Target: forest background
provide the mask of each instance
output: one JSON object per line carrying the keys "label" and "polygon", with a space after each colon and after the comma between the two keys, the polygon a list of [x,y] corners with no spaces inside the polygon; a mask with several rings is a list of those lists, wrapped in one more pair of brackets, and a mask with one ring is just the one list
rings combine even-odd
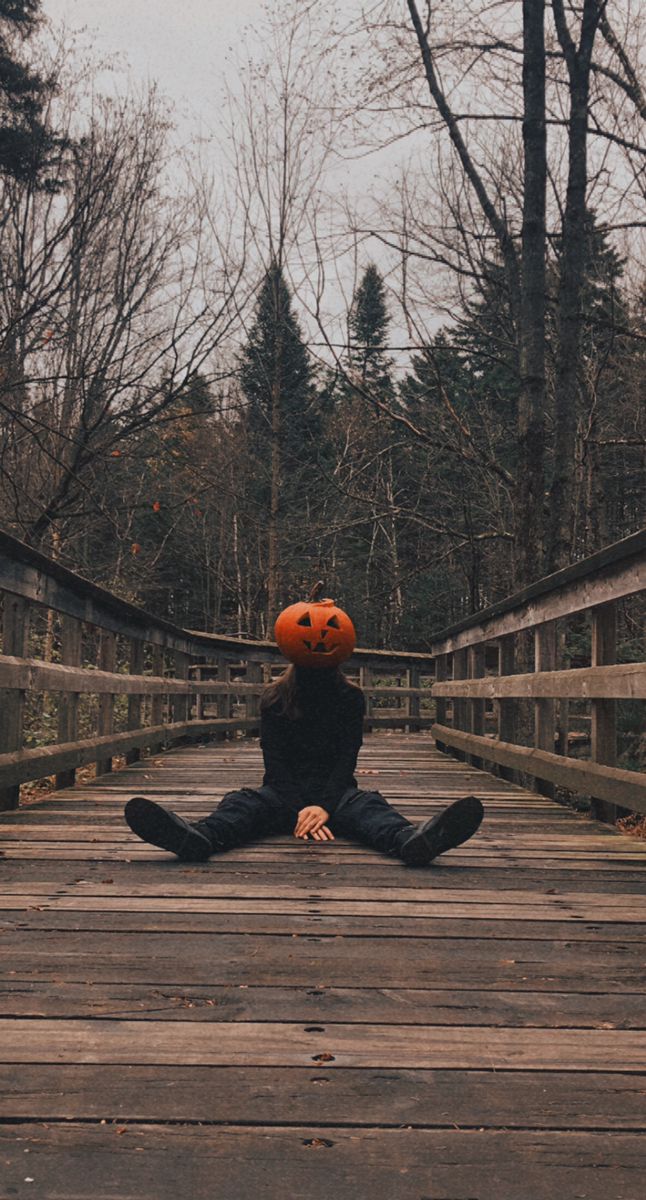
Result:
{"label": "forest background", "polygon": [[[281,605],[301,597],[317,578],[354,615],[361,644],[423,650],[440,628],[643,526],[646,468],[645,96],[641,81],[645,13],[629,0],[554,0],[379,3],[354,10],[292,0],[270,6],[246,36],[212,127],[187,142],[159,86],[105,89],[106,63],[43,18],[39,0],[0,0],[0,526],[109,589],[185,627],[265,638]],[[377,160],[373,176],[353,167]]]}

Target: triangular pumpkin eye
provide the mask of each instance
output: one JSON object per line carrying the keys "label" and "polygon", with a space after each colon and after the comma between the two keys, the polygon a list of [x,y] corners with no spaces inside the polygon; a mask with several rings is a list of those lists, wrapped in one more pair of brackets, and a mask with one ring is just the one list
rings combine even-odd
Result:
{"label": "triangular pumpkin eye", "polygon": [[336,616],[333,616],[328,620],[327,625],[332,627],[336,629],[340,629],[340,622]]}
{"label": "triangular pumpkin eye", "polygon": [[297,622],[297,625],[302,626],[311,627],[311,620],[309,614],[305,613]]}

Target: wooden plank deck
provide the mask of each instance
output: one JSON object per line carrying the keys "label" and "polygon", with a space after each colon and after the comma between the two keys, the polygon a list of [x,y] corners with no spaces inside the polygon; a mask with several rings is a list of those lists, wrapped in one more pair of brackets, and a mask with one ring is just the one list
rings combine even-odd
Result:
{"label": "wooden plank deck", "polygon": [[369,738],[360,758],[360,785],[379,788],[403,813],[419,819],[469,791],[485,802],[486,821],[476,839],[420,872],[341,840],[327,845],[276,838],[197,865],[186,865],[134,839],[121,819],[122,805],[131,793],[145,793],[188,815],[204,814],[227,789],[259,779],[260,755],[255,740],[176,750],[80,788],[63,792],[0,819],[4,978],[0,998],[0,1200],[145,1200],[210,1199],[403,1200],[641,1200],[646,1193],[644,943],[646,845],[437,753],[428,735],[377,734]]}

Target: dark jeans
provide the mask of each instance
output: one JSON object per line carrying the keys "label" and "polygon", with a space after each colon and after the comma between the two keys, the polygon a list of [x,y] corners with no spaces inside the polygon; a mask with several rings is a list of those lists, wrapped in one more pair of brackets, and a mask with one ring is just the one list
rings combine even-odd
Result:
{"label": "dark jeans", "polygon": [[[283,802],[277,793],[269,786],[257,789],[243,789],[226,794],[219,805],[209,817],[196,824],[213,841],[215,850],[228,850],[252,840],[272,835],[293,833],[298,814]],[[328,825],[334,835],[358,841],[384,853],[396,856],[399,852],[402,832],[414,827],[377,792],[367,792],[351,787],[342,797],[337,809],[330,817]]]}

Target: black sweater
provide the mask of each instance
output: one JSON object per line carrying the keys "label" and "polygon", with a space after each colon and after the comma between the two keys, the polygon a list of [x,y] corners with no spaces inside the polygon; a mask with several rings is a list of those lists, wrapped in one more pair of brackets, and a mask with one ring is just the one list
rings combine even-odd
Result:
{"label": "black sweater", "polygon": [[359,689],[345,682],[339,689],[334,678],[321,671],[310,674],[318,676],[298,685],[298,699],[301,716],[291,720],[282,712],[280,700],[263,710],[261,716],[261,745],[265,766],[264,785],[271,786],[288,805],[296,811],[309,805],[319,805],[332,814],[345,790],[356,785],[354,771],[362,739],[365,704],[363,694]]}

